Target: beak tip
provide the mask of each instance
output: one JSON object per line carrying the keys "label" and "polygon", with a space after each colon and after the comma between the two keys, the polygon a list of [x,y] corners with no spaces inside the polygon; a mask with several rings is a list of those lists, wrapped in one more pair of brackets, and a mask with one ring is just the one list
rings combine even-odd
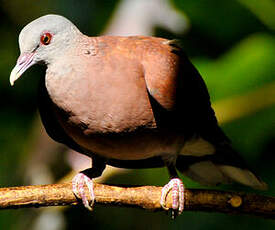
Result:
{"label": "beak tip", "polygon": [[11,74],[9,81],[10,79],[10,85],[13,86],[15,81],[15,79],[13,75]]}
{"label": "beak tip", "polygon": [[13,86],[15,81],[30,67],[36,63],[36,61],[34,61],[33,57],[35,53],[33,52],[29,53],[24,52],[26,53],[21,53],[14,68],[12,70],[10,74],[10,85]]}
{"label": "beak tip", "polygon": [[10,79],[9,79],[11,87],[12,86],[13,86],[15,81],[20,77],[18,76],[20,76],[18,72],[17,67],[15,67],[12,71],[10,75]]}

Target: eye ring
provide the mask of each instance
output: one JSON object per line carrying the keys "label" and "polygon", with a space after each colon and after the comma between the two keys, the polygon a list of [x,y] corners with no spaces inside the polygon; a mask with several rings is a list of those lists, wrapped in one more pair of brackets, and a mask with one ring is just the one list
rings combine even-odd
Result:
{"label": "eye ring", "polygon": [[46,32],[42,34],[40,38],[40,42],[44,45],[46,45],[50,44],[52,38],[52,34],[48,32]]}

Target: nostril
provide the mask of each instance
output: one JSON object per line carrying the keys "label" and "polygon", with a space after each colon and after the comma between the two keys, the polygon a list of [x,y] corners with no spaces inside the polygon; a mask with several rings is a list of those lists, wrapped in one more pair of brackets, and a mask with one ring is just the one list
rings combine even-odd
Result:
{"label": "nostril", "polygon": [[27,55],[26,54],[22,54],[18,59],[18,63],[19,65],[23,64],[26,60],[27,59]]}
{"label": "nostril", "polygon": [[17,62],[18,65],[23,65],[23,64],[27,63],[32,60],[32,55],[33,57],[34,53],[22,53],[18,59]]}

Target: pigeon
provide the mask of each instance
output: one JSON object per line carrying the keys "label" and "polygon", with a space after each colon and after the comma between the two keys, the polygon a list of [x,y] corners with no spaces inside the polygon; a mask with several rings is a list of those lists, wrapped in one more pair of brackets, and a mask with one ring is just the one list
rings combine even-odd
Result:
{"label": "pigeon", "polygon": [[[229,139],[220,128],[212,108],[207,88],[200,74],[184,53],[183,48],[179,46],[175,40],[145,36],[106,36],[90,37],[81,33],[79,29],[69,20],[62,16],[50,14],[41,17],[31,22],[22,29],[19,36],[20,55],[10,75],[11,86],[28,69],[33,65],[38,64],[47,65],[46,76],[42,77],[39,85],[38,104],[42,122],[49,136],[53,139],[80,153],[87,155],[92,159],[92,167],[77,174],[72,181],[72,190],[88,209],[92,209],[95,200],[93,178],[100,176],[107,165],[131,169],[165,167],[169,170],[170,181],[162,188],[160,203],[164,210],[168,210],[166,199],[168,194],[172,192],[172,215],[180,215],[184,209],[184,184],[178,175],[178,171],[203,185],[214,185],[235,182],[257,189],[266,189],[267,185],[249,169],[243,159],[233,148]],[[89,200],[83,189],[86,185],[89,190]]]}

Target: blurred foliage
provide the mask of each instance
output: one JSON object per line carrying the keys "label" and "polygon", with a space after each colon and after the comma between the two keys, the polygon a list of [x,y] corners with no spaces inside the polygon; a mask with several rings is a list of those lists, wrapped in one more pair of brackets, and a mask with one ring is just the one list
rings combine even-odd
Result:
{"label": "blurred foliage", "polygon": [[[226,1],[212,0],[169,0],[176,10],[181,12],[187,17],[190,24],[189,29],[181,34],[175,34],[160,26],[156,26],[154,35],[172,38],[178,38],[182,40],[183,47],[206,81],[214,104],[220,107],[218,115],[222,114],[222,110],[231,109],[237,113],[237,117],[222,125],[225,131],[232,140],[234,147],[239,150],[250,165],[269,185],[270,189],[265,194],[274,196],[275,188],[274,150],[275,128],[275,106],[265,101],[275,101],[265,97],[275,97],[272,90],[260,97],[255,91],[265,92],[265,87],[274,86],[275,78],[275,38],[274,34],[275,22],[274,10],[275,4],[274,0],[230,0]],[[1,36],[0,51],[0,144],[1,150],[0,173],[0,185],[5,187],[23,184],[21,167],[26,159],[22,154],[24,149],[32,147],[25,144],[31,135],[32,123],[36,115],[36,94],[38,79],[44,75],[44,68],[34,67],[24,74],[24,80],[18,81],[14,89],[9,86],[9,74],[19,54],[17,40],[18,34],[25,24],[42,15],[49,13],[55,13],[63,15],[69,18],[85,33],[91,35],[98,35],[108,25],[119,2],[115,0],[102,1],[98,0],[62,0],[58,1],[48,0],[44,1],[0,0],[0,32]],[[164,213],[154,213],[128,208],[96,207],[93,213],[88,212],[83,208],[76,207],[65,210],[66,229],[94,228],[99,229],[153,229],[236,229],[275,229],[275,222],[248,216],[231,216],[222,214],[204,213],[185,213],[175,221],[171,221]],[[127,174],[115,176],[108,181],[113,184],[141,184],[164,185],[167,180],[167,174],[165,169],[134,170]],[[0,229],[30,229],[31,224],[38,210],[23,210],[0,211]],[[259,108],[242,116],[243,106],[238,108],[244,97],[247,97],[245,106]],[[202,187],[189,179],[184,178],[187,187]],[[225,186],[220,188],[247,190],[252,191],[247,188],[236,186]],[[232,108],[219,106],[232,99]]]}
{"label": "blurred foliage", "polygon": [[253,12],[264,24],[270,28],[270,29],[275,30],[275,13],[274,15],[275,9],[275,2],[272,0],[263,0],[259,2],[260,1],[254,0],[239,0],[240,4],[241,3]]}

